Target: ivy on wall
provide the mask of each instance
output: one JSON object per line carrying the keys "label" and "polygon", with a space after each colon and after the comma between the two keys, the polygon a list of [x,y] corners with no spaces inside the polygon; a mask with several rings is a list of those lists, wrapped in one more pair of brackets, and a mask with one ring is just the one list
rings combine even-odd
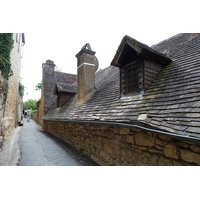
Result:
{"label": "ivy on wall", "polygon": [[23,84],[21,82],[20,80],[19,85],[19,93],[22,98],[24,96],[24,92],[25,88]]}
{"label": "ivy on wall", "polygon": [[0,33],[0,69],[1,73],[5,80],[4,83],[4,100],[6,100],[8,92],[8,83],[9,77],[13,75],[13,72],[11,68],[10,55],[12,48],[12,46],[14,42],[13,38],[13,34],[11,33]]}

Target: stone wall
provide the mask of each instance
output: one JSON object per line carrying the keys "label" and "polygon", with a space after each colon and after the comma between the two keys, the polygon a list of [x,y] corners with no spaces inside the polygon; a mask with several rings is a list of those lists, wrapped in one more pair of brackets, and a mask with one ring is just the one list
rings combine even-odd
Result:
{"label": "stone wall", "polygon": [[9,134],[16,126],[19,119],[18,118],[20,115],[20,113],[18,113],[18,109],[17,107],[19,103],[20,105],[20,100],[18,95],[19,91],[19,78],[21,66],[21,43],[16,41],[16,33],[13,33],[13,37],[14,41],[13,48],[10,55],[11,59],[11,67],[13,71],[13,75],[9,78],[9,83],[8,81],[9,87],[8,94],[5,107],[4,120],[4,129],[5,127],[4,134],[5,136],[9,135]]}
{"label": "stone wall", "polygon": [[192,143],[179,140],[149,132],[144,131],[137,129],[133,129],[108,126],[93,125],[89,124],[73,123],[49,121],[44,121],[43,129],[70,144],[90,157],[101,165],[110,166],[108,165],[127,166],[175,166],[200,165],[200,146]]}
{"label": "stone wall", "polygon": [[2,75],[1,76],[1,71],[0,74],[0,148],[2,147],[3,143],[4,126],[3,118],[4,106],[4,101],[3,103],[4,95],[3,85],[4,79]]}

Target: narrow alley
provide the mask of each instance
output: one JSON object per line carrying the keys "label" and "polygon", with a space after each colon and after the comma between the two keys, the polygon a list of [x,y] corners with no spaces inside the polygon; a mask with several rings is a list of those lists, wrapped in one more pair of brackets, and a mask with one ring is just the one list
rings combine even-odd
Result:
{"label": "narrow alley", "polygon": [[61,140],[43,131],[39,125],[33,120],[30,122],[24,122],[24,125],[19,134],[19,145],[21,154],[20,159],[18,166],[97,166],[98,164],[75,149]]}

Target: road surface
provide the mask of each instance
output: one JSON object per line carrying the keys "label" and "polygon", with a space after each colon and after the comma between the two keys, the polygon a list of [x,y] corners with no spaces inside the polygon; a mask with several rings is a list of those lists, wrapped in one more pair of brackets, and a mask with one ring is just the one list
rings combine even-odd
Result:
{"label": "road surface", "polygon": [[71,146],[67,144],[61,140],[52,135],[42,131],[41,127],[33,120],[30,122],[24,122],[24,125],[19,134],[19,145],[21,154],[20,159],[18,166],[98,166],[98,164]]}

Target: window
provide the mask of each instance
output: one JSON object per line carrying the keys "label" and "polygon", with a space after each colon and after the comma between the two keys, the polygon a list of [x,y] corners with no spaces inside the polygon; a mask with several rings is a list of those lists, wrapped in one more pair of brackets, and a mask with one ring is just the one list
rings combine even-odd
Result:
{"label": "window", "polygon": [[140,63],[136,62],[132,63],[127,65],[122,68],[121,69],[121,91],[122,95],[126,95],[133,94],[135,92],[139,92],[142,88],[142,65]]}

